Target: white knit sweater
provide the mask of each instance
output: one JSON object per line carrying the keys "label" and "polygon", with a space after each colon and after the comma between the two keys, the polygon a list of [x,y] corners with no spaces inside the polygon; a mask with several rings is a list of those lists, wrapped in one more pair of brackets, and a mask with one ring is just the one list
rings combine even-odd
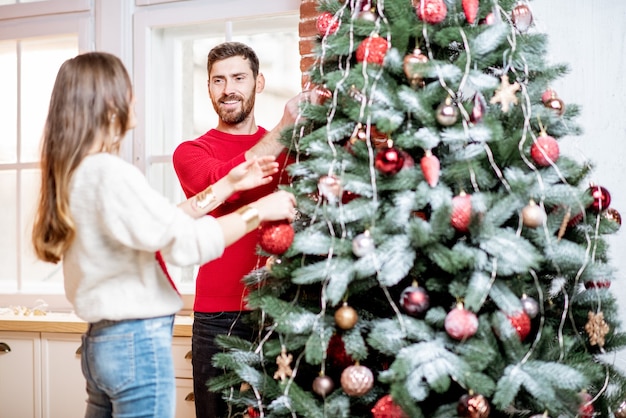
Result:
{"label": "white knit sweater", "polygon": [[78,316],[88,322],[96,322],[103,319],[115,320],[145,318],[174,314],[182,307],[182,301],[167,279],[155,258],[156,251],[160,250],[166,262],[181,266],[205,263],[222,255],[224,248],[223,234],[216,220],[208,215],[194,220],[152,188],[139,170],[119,157],[104,152],[86,157],[72,176],[70,201],[71,213],[76,225],[76,239],[63,257],[63,266],[66,295]]}

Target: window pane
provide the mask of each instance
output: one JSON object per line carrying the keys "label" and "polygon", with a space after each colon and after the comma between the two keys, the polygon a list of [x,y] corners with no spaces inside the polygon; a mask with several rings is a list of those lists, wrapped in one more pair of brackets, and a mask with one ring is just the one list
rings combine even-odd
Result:
{"label": "window pane", "polygon": [[14,289],[17,285],[17,257],[18,251],[17,244],[17,208],[16,203],[17,199],[16,176],[15,171],[0,171],[0,214],[0,230],[3,231],[0,235],[0,266],[0,288],[10,287]]}
{"label": "window pane", "polygon": [[63,283],[61,264],[56,265],[49,263],[42,262],[36,258],[32,245],[31,238],[32,228],[40,184],[40,170],[24,170],[21,174],[21,188],[22,192],[21,197],[22,218],[20,229],[22,236],[22,261],[21,265],[22,271],[22,279],[23,289],[36,289],[40,290],[48,286],[57,284],[56,290],[62,289],[57,285]]}
{"label": "window pane", "polygon": [[21,158],[21,162],[31,162],[39,160],[39,145],[48,109],[50,96],[58,70],[64,61],[78,54],[78,40],[76,35],[64,35],[64,36],[29,39],[21,42]]}
{"label": "window pane", "polygon": [[17,56],[17,45],[16,41],[0,41],[0,93],[0,126],[2,126],[2,139],[0,142],[0,163],[15,163],[17,160]]}

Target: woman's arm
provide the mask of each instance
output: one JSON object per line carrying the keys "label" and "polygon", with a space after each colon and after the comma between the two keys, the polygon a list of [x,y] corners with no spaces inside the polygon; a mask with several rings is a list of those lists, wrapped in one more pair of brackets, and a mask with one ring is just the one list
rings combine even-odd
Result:
{"label": "woman's arm", "polygon": [[235,192],[254,188],[268,183],[272,181],[272,175],[278,171],[278,164],[273,156],[265,156],[261,157],[255,157],[248,161],[246,161],[235,167],[226,176],[196,195],[178,205],[183,211],[194,218],[202,216],[216,208]]}

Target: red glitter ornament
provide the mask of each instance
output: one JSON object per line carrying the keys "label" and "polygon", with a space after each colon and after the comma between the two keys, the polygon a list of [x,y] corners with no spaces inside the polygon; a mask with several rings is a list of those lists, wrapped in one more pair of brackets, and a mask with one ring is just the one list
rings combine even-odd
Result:
{"label": "red glitter ornament", "polygon": [[437,24],[443,21],[447,14],[447,8],[445,2],[442,0],[413,0],[413,4],[416,10],[417,17],[421,20],[426,22],[430,24]]}
{"label": "red glitter ornament", "polygon": [[507,316],[508,320],[516,331],[520,339],[520,341],[524,341],[530,332],[531,326],[531,321],[529,315],[524,311],[520,311],[520,312]]}
{"label": "red glitter ornament", "polygon": [[295,231],[290,223],[286,221],[277,221],[273,222],[266,222],[261,225],[260,230],[260,235],[259,244],[262,249],[268,253],[276,255],[283,254],[289,248],[293,241],[295,235]]}
{"label": "red glitter ornament", "polygon": [[531,146],[530,151],[531,157],[536,164],[543,167],[547,167],[558,160],[560,152],[558,142],[552,137],[544,133],[543,132]]}
{"label": "red glitter ornament", "polygon": [[354,363],[354,361],[351,356],[347,354],[343,340],[339,334],[333,334],[330,339],[328,344],[327,353],[327,358],[329,362],[329,366],[335,369],[344,369]]}
{"label": "red glitter ornament", "polygon": [[378,170],[384,174],[391,175],[398,173],[403,167],[404,163],[404,154],[397,149],[393,147],[388,147],[388,148],[379,150],[375,157],[375,166]]}
{"label": "red glitter ornament", "polygon": [[588,193],[593,197],[593,201],[589,207],[593,212],[598,213],[608,208],[611,202],[611,198],[610,194],[606,188],[599,186],[592,185],[588,190]]}
{"label": "red glitter ornament", "polygon": [[604,288],[608,288],[612,285],[610,280],[588,280],[590,281],[585,281],[584,286],[587,289],[594,289],[598,288],[599,289]]}
{"label": "red glitter ornament", "polygon": [[401,407],[395,404],[391,396],[392,395],[385,395],[377,401],[374,407],[371,411],[374,418],[409,418],[404,412]]}
{"label": "red glitter ornament", "polygon": [[445,330],[451,337],[457,340],[464,340],[473,336],[477,332],[478,326],[478,318],[474,313],[464,308],[463,304],[460,303],[447,314],[444,323]]}
{"label": "red glitter ornament", "polygon": [[390,46],[388,41],[380,36],[374,35],[366,38],[358,45],[356,52],[356,58],[358,62],[366,62],[372,64],[384,65],[383,64],[385,56]]}
{"label": "red glitter ornament", "polygon": [[452,202],[451,225],[459,232],[466,233],[469,231],[469,226],[471,219],[471,210],[472,208],[470,195],[469,195],[464,192],[462,192],[453,198]]}
{"label": "red glitter ornament", "polygon": [[339,22],[335,16],[331,13],[327,11],[323,11],[317,18],[316,23],[316,27],[319,35],[322,36],[333,34],[336,32],[339,26]]}

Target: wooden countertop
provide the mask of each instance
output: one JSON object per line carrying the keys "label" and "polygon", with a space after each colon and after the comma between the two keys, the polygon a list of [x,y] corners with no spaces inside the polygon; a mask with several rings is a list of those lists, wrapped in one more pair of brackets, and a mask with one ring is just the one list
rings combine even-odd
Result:
{"label": "wooden countertop", "polygon": [[[57,312],[43,315],[25,315],[21,314],[17,315],[9,313],[0,315],[0,331],[35,332],[74,333],[81,334],[85,332],[88,324],[72,313],[55,313]],[[175,319],[173,334],[176,337],[190,337],[192,334],[192,317],[188,315],[177,315]]]}

